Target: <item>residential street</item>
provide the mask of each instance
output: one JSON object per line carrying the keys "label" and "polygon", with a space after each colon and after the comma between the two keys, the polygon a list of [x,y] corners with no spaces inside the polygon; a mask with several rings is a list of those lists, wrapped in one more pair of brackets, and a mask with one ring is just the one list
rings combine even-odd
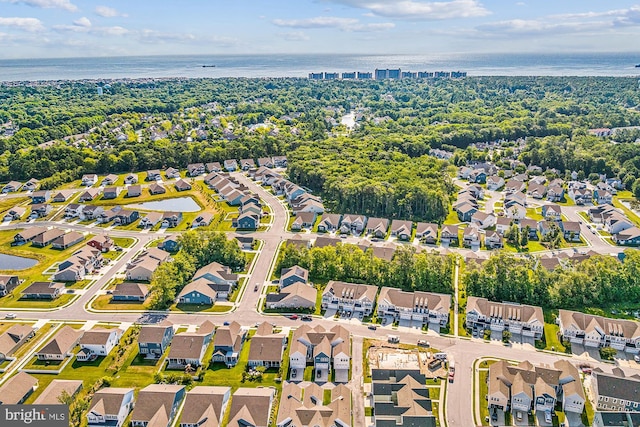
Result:
{"label": "residential street", "polygon": [[[262,246],[256,258],[244,291],[233,313],[215,313],[139,312],[104,312],[88,311],[85,306],[93,296],[118,272],[124,271],[126,264],[150,241],[161,237],[156,233],[142,234],[138,232],[114,229],[104,232],[115,237],[132,237],[138,240],[117,262],[103,269],[102,276],[68,306],[48,311],[21,309],[1,309],[5,312],[15,312],[20,320],[35,319],[138,322],[158,321],[165,318],[176,324],[198,324],[206,320],[212,320],[220,325],[223,320],[236,320],[244,326],[252,326],[265,320],[286,327],[295,327],[301,323],[283,316],[262,314],[257,309],[270,278],[279,246],[285,240],[296,237],[315,238],[314,234],[294,233],[285,231],[290,216],[282,201],[240,173],[233,173],[234,177],[258,194],[271,208],[273,221],[267,231],[250,233],[229,233],[231,237],[237,235],[250,236],[262,241]],[[529,360],[532,364],[551,363],[560,358],[568,358],[574,363],[581,362],[579,358],[537,351],[531,346],[515,344],[511,348],[498,343],[486,343],[481,340],[441,336],[430,332],[428,338],[432,347],[449,353],[456,361],[456,374],[454,383],[448,384],[448,396],[446,405],[447,423],[448,427],[469,427],[475,425],[472,408],[472,364],[475,359],[488,356],[513,360]],[[361,397],[363,337],[386,339],[387,332],[398,335],[403,343],[416,344],[417,340],[425,338],[425,334],[419,330],[408,328],[379,327],[377,331],[371,330],[356,320],[343,320],[315,317],[311,324],[331,328],[338,322],[346,326],[353,334],[352,353],[352,380],[354,425],[364,425],[364,405]],[[588,249],[607,254],[621,252],[625,248],[613,247],[586,229],[586,225],[582,224],[582,232],[589,245]],[[59,227],[64,229],[95,233],[104,229],[63,222],[37,222],[39,226]],[[580,207],[563,207],[563,212],[569,220],[576,221],[582,220],[577,213]],[[376,242],[351,236],[346,242],[355,243],[364,241],[368,244],[389,245],[389,242]],[[590,360],[592,366],[611,372],[613,365],[600,363]],[[0,229],[17,229],[26,227],[24,223],[4,225]],[[458,319],[450,319],[453,333],[457,335]],[[463,255],[468,254],[467,250],[455,250]],[[260,285],[258,291],[253,291],[256,284]],[[437,246],[434,250],[441,251],[443,247]],[[574,252],[573,247],[563,251]],[[457,297],[454,312],[457,313]],[[162,238],[172,233],[164,233]],[[456,297],[458,292],[456,279]],[[219,320],[214,316],[222,316]]]}

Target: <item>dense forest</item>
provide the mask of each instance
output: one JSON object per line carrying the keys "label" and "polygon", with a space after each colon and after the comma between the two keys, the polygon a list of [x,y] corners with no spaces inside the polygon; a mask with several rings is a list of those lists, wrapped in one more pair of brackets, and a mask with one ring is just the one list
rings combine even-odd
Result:
{"label": "dense forest", "polygon": [[564,308],[603,307],[611,304],[631,302],[640,300],[640,250],[626,250],[624,263],[619,262],[617,258],[605,255],[594,255],[583,261],[566,267],[559,267],[551,271],[543,267],[536,258],[524,258],[504,252],[495,255],[482,264],[469,263],[463,278],[468,295],[484,297],[494,301],[515,301],[525,304],[538,305],[550,308]]}
{"label": "dense forest", "polygon": [[[328,207],[343,212],[441,222],[446,215],[453,189],[447,171],[448,163],[459,166],[470,160],[504,161],[517,157],[525,163],[558,170],[562,174],[573,169],[587,175],[601,173],[620,177],[629,189],[640,177],[640,145],[633,143],[639,131],[632,129],[619,133],[618,141],[588,136],[588,128],[640,125],[640,94],[636,79],[593,77],[471,77],[459,80],[313,81],[302,79],[239,79],[125,80],[104,84],[104,96],[97,95],[95,82],[57,82],[26,85],[0,85],[0,181],[40,178],[47,189],[77,178],[84,173],[108,173],[168,167],[185,167],[187,163],[285,154],[290,158],[290,178],[322,195]],[[472,148],[473,143],[501,140],[513,141],[526,138],[526,148],[519,153],[509,148],[491,152]],[[456,153],[449,163],[428,156],[430,148],[443,148]],[[340,124],[341,116],[352,111],[358,124],[352,132]]]}
{"label": "dense forest", "polygon": [[364,283],[399,288],[408,291],[424,291],[444,293],[453,293],[453,277],[454,255],[442,256],[436,253],[421,252],[416,254],[414,247],[401,247],[397,249],[391,261],[375,257],[371,248],[364,251],[357,246],[348,244],[341,245],[307,249],[292,245],[284,245],[279,255],[278,263],[276,267],[276,271],[298,265],[309,270],[309,276],[312,281],[323,281],[336,280],[359,283]]}

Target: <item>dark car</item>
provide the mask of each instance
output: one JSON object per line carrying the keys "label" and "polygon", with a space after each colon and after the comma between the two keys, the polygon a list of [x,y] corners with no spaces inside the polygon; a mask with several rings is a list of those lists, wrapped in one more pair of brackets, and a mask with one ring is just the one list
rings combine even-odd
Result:
{"label": "dark car", "polygon": [[377,330],[377,326],[373,325],[370,325],[369,324],[368,329],[373,330]]}
{"label": "dark car", "polygon": [[301,315],[301,320],[306,321],[311,321],[312,319],[313,318],[309,315],[303,315],[302,317]]}

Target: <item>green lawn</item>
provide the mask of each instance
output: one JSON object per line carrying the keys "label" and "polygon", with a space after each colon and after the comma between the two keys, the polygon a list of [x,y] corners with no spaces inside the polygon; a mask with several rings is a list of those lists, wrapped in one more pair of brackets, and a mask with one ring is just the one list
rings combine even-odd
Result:
{"label": "green lawn", "polygon": [[582,211],[578,212],[578,214],[586,221],[584,222],[591,223],[591,220],[586,212]]}
{"label": "green lawn", "polygon": [[544,328],[544,338],[546,343],[545,350],[552,350],[563,353],[568,351],[565,347],[561,342],[558,336],[559,330],[559,326],[554,324],[545,323]]}
{"label": "green lawn", "polygon": [[453,225],[458,224],[461,222],[457,214],[458,213],[451,208],[450,209],[449,214],[448,214],[443,223],[443,225]]}
{"label": "green lawn", "polygon": [[458,335],[462,337],[469,337],[470,335],[468,331],[465,327],[464,324],[465,326],[466,315],[463,313],[459,313],[457,314],[458,318]]}
{"label": "green lawn", "polygon": [[234,306],[230,305],[215,304],[212,306],[208,305],[194,304],[175,304],[170,307],[170,311],[191,312],[195,312],[204,313],[211,312],[222,313],[231,311]]}
{"label": "green lawn", "polygon": [[483,423],[481,424],[485,426],[489,425],[485,420],[489,415],[489,411],[487,401],[484,396],[488,395],[488,382],[487,384],[488,376],[488,370],[484,370],[479,372],[478,377],[480,383],[479,386],[479,396],[477,396],[477,401],[480,407],[480,418],[482,419],[476,421]]}
{"label": "green lawn", "polygon": [[[621,200],[620,196],[618,196],[613,198],[613,205],[618,208],[622,210],[625,215],[633,222],[634,222],[636,226],[640,226],[640,218],[636,214],[621,203],[622,198]],[[625,201],[630,201],[627,199],[625,199]]]}
{"label": "green lawn", "polygon": [[526,210],[528,219],[529,218],[538,221],[544,220],[544,218],[541,213],[541,208],[527,208]]}
{"label": "green lawn", "polygon": [[0,200],[0,214],[2,214],[7,211],[16,206],[17,206],[21,205],[30,200],[29,197],[24,196],[26,197],[7,198]]}
{"label": "green lawn", "polygon": [[91,308],[98,310],[139,310],[141,311],[149,309],[149,300],[143,303],[137,302],[129,302],[121,301],[112,303],[111,301],[112,295],[100,295],[92,301]]}

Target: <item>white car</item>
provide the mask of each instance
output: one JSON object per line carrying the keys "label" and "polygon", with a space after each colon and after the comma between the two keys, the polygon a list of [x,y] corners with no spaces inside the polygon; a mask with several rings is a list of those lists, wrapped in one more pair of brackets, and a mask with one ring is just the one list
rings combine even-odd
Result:
{"label": "white car", "polygon": [[9,313],[5,315],[5,318],[8,319],[14,319],[16,318],[16,314],[14,313]]}
{"label": "white car", "polygon": [[634,361],[640,363],[640,355],[634,355]]}

